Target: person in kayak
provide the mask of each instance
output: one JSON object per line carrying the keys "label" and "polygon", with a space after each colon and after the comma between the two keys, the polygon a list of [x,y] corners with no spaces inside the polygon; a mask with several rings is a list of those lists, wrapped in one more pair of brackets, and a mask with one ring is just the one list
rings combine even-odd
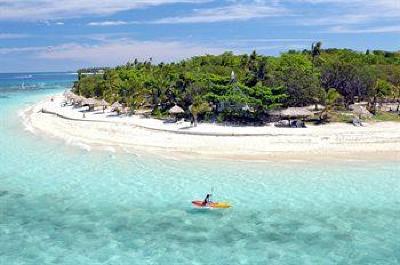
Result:
{"label": "person in kayak", "polygon": [[206,206],[210,201],[211,194],[207,194],[205,199],[203,200],[202,205],[202,206]]}

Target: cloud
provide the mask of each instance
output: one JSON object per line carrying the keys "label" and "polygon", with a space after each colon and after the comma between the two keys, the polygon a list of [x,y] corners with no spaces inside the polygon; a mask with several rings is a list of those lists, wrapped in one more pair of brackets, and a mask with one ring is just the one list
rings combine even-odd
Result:
{"label": "cloud", "polygon": [[261,1],[256,1],[246,4],[239,3],[225,6],[205,9],[195,9],[193,13],[187,16],[168,17],[153,21],[153,23],[158,24],[169,24],[192,23],[211,23],[229,21],[244,21],[257,18],[262,18],[282,15],[287,14],[287,10],[281,7],[271,6],[267,5]]}
{"label": "cloud", "polygon": [[31,35],[26,34],[22,34],[6,33],[0,33],[0,40],[11,39],[20,39],[29,37]]}
{"label": "cloud", "polygon": [[119,20],[115,21],[108,21],[91,22],[86,25],[93,26],[115,26],[133,24],[172,24],[195,23],[212,23],[230,21],[245,21],[253,19],[284,15],[288,13],[286,9],[280,7],[267,5],[261,1],[253,0],[247,4],[237,3],[231,4],[224,6],[200,9],[194,9],[191,14],[184,16],[169,17],[148,21],[123,21]]}
{"label": "cloud", "polygon": [[398,32],[396,26],[400,21],[400,0],[311,0],[278,0],[279,4],[283,4],[287,6],[299,6],[298,10],[295,14],[303,14],[300,16],[295,16],[293,20],[288,20],[288,25],[307,26],[318,28],[318,33],[371,33]]}
{"label": "cloud", "polygon": [[[344,0],[288,0],[289,3],[294,3],[311,4],[312,9],[322,11],[317,14],[307,16],[305,20],[310,19],[314,19],[315,25],[319,22],[324,25],[343,24],[361,24],[370,21],[385,19],[398,19],[400,15],[400,0],[350,0],[352,1]],[[319,14],[323,14],[322,18]]]}
{"label": "cloud", "polygon": [[326,16],[322,17],[314,17],[300,18],[296,18],[296,20],[300,25],[309,26],[328,26],[341,24],[340,25],[354,24],[354,25],[358,24],[362,24],[366,22],[372,18],[369,16],[357,14],[343,14],[343,13],[339,15],[333,14],[327,14]]}
{"label": "cloud", "polygon": [[[123,64],[135,58],[145,60],[151,57],[155,62],[159,62],[163,61],[168,62],[186,58],[196,55],[203,54],[215,54],[222,53],[224,49],[193,43],[186,43],[175,41],[142,41],[126,39],[120,39],[96,45],[85,45],[76,43],[72,43],[55,46],[49,49],[43,47],[39,48],[33,48],[38,52],[34,55],[39,59],[44,60],[72,61],[81,63],[83,65],[114,65]],[[31,49],[27,46],[26,50]]]}
{"label": "cloud", "polygon": [[351,28],[340,26],[336,26],[329,29],[329,32],[336,33],[360,33],[358,34],[367,33],[400,33],[400,25],[393,25],[389,26],[372,27],[358,28]]}
{"label": "cloud", "polygon": [[47,49],[48,49],[48,47],[44,47],[38,46],[40,47],[18,47],[4,48],[0,48],[0,54],[3,55],[14,54],[19,53],[34,52],[38,52],[43,51]]}
{"label": "cloud", "polygon": [[129,21],[129,23],[125,21],[117,20],[119,21],[108,21],[92,22],[91,22],[86,25],[93,26],[115,26],[122,25],[131,24]]}
{"label": "cloud", "polygon": [[65,23],[61,21],[57,21],[45,20],[39,20],[40,23],[45,25],[48,26],[54,26],[52,25],[61,26],[65,24]]}
{"label": "cloud", "polygon": [[91,22],[87,25],[94,26],[115,26],[133,24],[168,24],[201,23],[212,23],[232,21],[247,21],[253,19],[271,17],[271,18],[284,17],[287,19],[280,22],[287,25],[304,26],[332,26],[355,25],[361,25],[372,22],[387,23],[392,23],[392,20],[400,18],[400,0],[383,0],[379,1],[371,0],[355,0],[351,1],[343,0],[273,0],[269,1],[263,0],[251,0],[247,1],[239,0],[226,0],[219,2],[219,5],[213,7],[193,9],[192,12],[187,12],[181,16],[167,17],[146,21],[120,21],[122,20],[109,21]]}
{"label": "cloud", "polygon": [[252,42],[257,43],[261,43],[265,42],[270,43],[279,43],[296,42],[311,42],[315,40],[311,39],[302,39],[304,38],[299,39],[295,38],[296,39],[288,38],[283,39],[281,38],[276,38],[274,39],[241,39],[235,40],[236,42],[247,43]]}
{"label": "cloud", "polygon": [[54,19],[80,17],[86,15],[111,15],[118,12],[158,5],[178,3],[201,3],[211,1],[209,0],[86,0],[84,1],[78,0],[7,0],[0,0],[0,20],[15,20],[34,21],[46,19]]}

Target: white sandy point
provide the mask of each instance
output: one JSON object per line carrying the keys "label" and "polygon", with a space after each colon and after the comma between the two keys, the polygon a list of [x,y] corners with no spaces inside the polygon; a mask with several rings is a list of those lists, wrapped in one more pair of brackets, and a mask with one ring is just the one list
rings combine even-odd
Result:
{"label": "white sandy point", "polygon": [[[70,143],[78,142],[89,147],[108,149],[111,145],[115,151],[127,151],[137,153],[144,151],[150,153],[156,153],[170,159],[193,158],[220,158],[238,160],[291,160],[296,163],[304,161],[326,159],[347,160],[345,159],[364,160],[380,158],[394,160],[400,160],[400,123],[389,122],[381,123],[372,123],[365,127],[355,127],[348,124],[336,123],[320,126],[310,126],[304,129],[277,128],[272,126],[256,127],[233,127],[210,124],[201,124],[196,128],[189,128],[190,123],[171,124],[155,119],[144,119],[137,116],[116,116],[108,111],[104,114],[100,111],[85,114],[86,118],[83,118],[82,109],[75,109],[71,107],[61,107],[62,96],[54,96],[54,103],[47,99],[33,106],[34,111],[28,112],[32,128],[65,140]],[[215,133],[253,134],[253,136],[212,136],[176,134],[181,131],[201,134]],[[71,119],[81,119],[80,121],[64,119],[53,115],[36,112],[42,108]]]}

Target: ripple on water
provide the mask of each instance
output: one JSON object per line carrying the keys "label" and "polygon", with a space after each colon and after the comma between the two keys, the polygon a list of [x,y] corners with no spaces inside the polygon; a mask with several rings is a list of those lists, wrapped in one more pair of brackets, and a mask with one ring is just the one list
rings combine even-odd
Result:
{"label": "ripple on water", "polygon": [[282,264],[317,262],[328,264],[348,263],[363,264],[367,261],[383,262],[383,264],[396,264],[399,258],[398,247],[400,210],[388,209],[337,208],[327,212],[322,209],[269,209],[261,210],[230,209],[226,211],[207,211],[195,209],[174,207],[158,207],[150,209],[144,206],[92,205],[78,202],[71,198],[63,198],[59,196],[44,195],[39,197],[14,196],[14,194],[1,192],[2,196],[9,196],[7,203],[3,199],[0,205],[2,210],[0,243],[2,247],[0,260],[14,262],[18,260],[33,264],[58,261],[64,263],[83,261],[93,264],[118,260],[124,264],[151,264],[155,263],[166,264],[179,261],[201,264],[263,264],[263,262]]}
{"label": "ripple on water", "polygon": [[[150,155],[135,155],[94,149],[90,152],[66,146],[62,143],[24,133],[16,112],[33,98],[16,94],[5,104],[0,104],[0,142],[2,149],[0,156],[0,264],[196,264],[400,264],[400,190],[399,165],[391,163],[349,161],[345,163],[326,164],[287,162],[252,163],[191,160],[173,161]],[[193,199],[202,199],[211,189],[216,200],[229,201],[234,207],[223,211],[192,209],[190,203]]]}

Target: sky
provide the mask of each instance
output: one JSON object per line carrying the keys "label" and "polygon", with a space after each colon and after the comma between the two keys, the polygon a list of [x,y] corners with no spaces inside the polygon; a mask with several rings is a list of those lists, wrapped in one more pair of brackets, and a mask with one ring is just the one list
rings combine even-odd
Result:
{"label": "sky", "polygon": [[362,51],[369,49],[400,50],[400,0],[78,0],[0,0],[0,72],[61,71],[74,71],[82,67],[103,66],[113,66],[131,61],[137,58],[141,60],[152,58],[154,62],[171,62],[197,55],[221,53],[225,51],[232,51],[236,54],[247,53],[253,50],[266,55],[276,55],[289,49],[308,49],[314,41],[322,41],[324,48],[349,48]]}

